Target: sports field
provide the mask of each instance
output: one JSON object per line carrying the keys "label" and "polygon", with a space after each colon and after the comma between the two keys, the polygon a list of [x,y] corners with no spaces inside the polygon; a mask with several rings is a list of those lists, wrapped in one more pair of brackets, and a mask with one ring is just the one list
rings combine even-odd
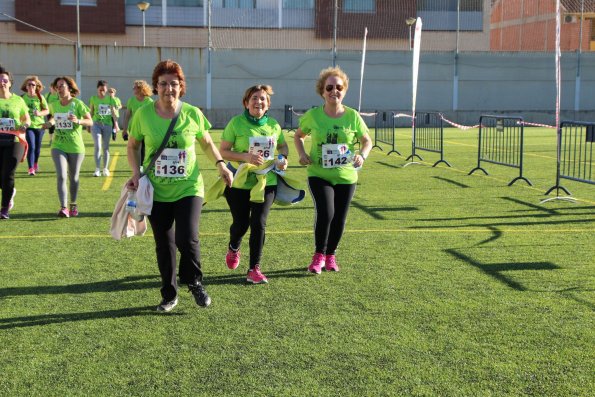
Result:
{"label": "sports field", "polygon": [[[305,272],[313,251],[313,206],[309,197],[296,207],[274,207],[269,217],[262,269],[269,279],[269,285],[246,285],[247,243],[240,268],[230,272],[224,264],[230,215],[224,200],[208,203],[201,219],[201,247],[205,284],[214,304],[201,310],[186,291],[180,291],[180,303],[171,314],[157,314],[154,309],[161,299],[152,235],[116,242],[108,234],[111,212],[129,173],[123,140],[112,145],[112,177],[93,178],[92,138],[86,134],[87,154],[82,171],[78,218],[56,218],[59,206],[46,134],[39,175],[28,177],[25,163],[17,171],[15,207],[10,220],[0,221],[0,396],[122,395],[279,396],[589,396],[595,388],[595,185],[563,181],[578,202],[555,201],[539,204],[545,191],[556,183],[555,131],[530,127],[526,131],[525,176],[535,185],[530,187],[522,181],[506,186],[519,173],[516,169],[486,164],[490,176],[466,175],[477,164],[477,131],[445,130],[445,158],[452,166],[430,167],[439,157],[422,151],[426,164],[403,167],[410,152],[410,130],[398,130],[397,147],[404,157],[374,149],[364,166],[337,257],[341,272],[316,276]],[[208,186],[215,176],[214,166],[200,156]],[[306,177],[291,150],[290,171]],[[213,131],[218,142],[221,131]]]}

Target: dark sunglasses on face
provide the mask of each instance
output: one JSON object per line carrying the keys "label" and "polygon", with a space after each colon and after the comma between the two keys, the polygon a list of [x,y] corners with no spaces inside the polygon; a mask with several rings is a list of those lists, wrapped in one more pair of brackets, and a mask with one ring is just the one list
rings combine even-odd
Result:
{"label": "dark sunglasses on face", "polygon": [[27,86],[31,86],[35,87],[38,85],[35,83],[28,83]]}
{"label": "dark sunglasses on face", "polygon": [[325,89],[327,92],[331,92],[335,87],[337,90],[337,91],[342,92],[344,88],[342,85],[326,85]]}

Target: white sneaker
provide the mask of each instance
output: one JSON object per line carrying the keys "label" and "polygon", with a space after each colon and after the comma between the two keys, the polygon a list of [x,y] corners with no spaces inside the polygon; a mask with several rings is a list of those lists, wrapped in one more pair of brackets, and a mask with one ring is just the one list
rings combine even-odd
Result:
{"label": "white sneaker", "polygon": [[101,172],[99,168],[96,168],[96,169],[93,175],[95,177],[97,177],[101,176]]}
{"label": "white sneaker", "polygon": [[105,176],[109,176],[110,174],[110,170],[109,172],[108,168],[104,168],[103,171],[103,175]]}

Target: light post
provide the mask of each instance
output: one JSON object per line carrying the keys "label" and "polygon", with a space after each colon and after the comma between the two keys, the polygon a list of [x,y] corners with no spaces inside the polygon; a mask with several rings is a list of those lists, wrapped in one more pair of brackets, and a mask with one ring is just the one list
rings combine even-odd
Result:
{"label": "light post", "polygon": [[416,22],[416,18],[412,17],[408,17],[405,22],[409,28],[409,49],[411,52],[412,48],[412,27]]}
{"label": "light post", "polygon": [[144,48],[146,42],[145,39],[146,38],[145,33],[145,11],[150,7],[150,3],[145,1],[142,1],[137,3],[138,10],[139,9],[142,13],[142,26],[143,42],[143,46]]}

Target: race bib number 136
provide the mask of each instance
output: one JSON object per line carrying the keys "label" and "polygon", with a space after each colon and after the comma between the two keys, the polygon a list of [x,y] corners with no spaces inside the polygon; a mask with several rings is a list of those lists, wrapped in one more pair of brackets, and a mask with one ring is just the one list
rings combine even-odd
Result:
{"label": "race bib number 136", "polygon": [[187,176],[186,169],[187,151],[185,150],[168,148],[163,150],[158,160],[156,161],[154,171],[156,176],[161,177],[178,178]]}

